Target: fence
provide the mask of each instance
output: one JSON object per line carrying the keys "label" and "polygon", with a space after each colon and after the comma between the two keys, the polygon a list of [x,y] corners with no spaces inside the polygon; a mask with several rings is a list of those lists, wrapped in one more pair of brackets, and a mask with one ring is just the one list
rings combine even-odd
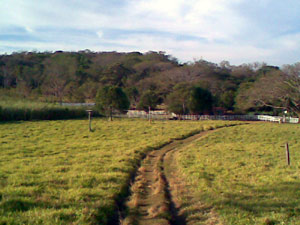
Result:
{"label": "fence", "polygon": [[61,104],[60,102],[60,105],[65,106],[77,106],[77,107],[81,106],[86,107],[91,106],[95,106],[95,103],[66,103],[62,102]]}
{"label": "fence", "polygon": [[299,118],[286,117],[284,116],[285,117],[271,116],[261,115],[257,115],[258,119],[258,120],[265,121],[284,123],[295,123],[293,124],[299,123]]}
{"label": "fence", "polygon": [[[114,114],[114,117],[121,118],[136,118],[149,119],[149,114]],[[168,120],[175,119],[173,118],[175,117],[170,114],[151,114],[151,119],[158,120]]]}
{"label": "fence", "polygon": [[[187,115],[165,114],[154,114],[150,113],[151,119],[162,120],[178,119],[183,120],[228,120],[249,121],[262,121],[286,123],[299,123],[299,118],[285,117],[274,116],[262,115]],[[145,112],[141,113],[131,113],[120,115],[116,115],[117,117],[136,118],[142,118],[147,119],[149,118],[149,114]]]}

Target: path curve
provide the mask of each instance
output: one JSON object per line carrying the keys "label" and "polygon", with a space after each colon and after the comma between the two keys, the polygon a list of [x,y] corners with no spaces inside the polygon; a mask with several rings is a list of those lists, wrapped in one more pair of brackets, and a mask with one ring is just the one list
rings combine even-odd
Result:
{"label": "path curve", "polygon": [[144,160],[143,160],[131,187],[131,195],[126,203],[127,208],[126,217],[124,218],[120,218],[120,224],[123,225],[167,225],[183,225],[187,224],[184,216],[179,213],[179,206],[172,194],[173,190],[170,187],[170,179],[174,184],[173,176],[174,178],[174,173],[170,172],[166,173],[164,168],[168,167],[166,163],[172,164],[172,160],[167,156],[168,160],[165,160],[167,154],[175,151],[185,146],[207,134],[215,131],[214,129],[209,131],[204,131],[197,134],[181,140],[174,140],[169,144],[157,150],[153,150],[147,154]]}

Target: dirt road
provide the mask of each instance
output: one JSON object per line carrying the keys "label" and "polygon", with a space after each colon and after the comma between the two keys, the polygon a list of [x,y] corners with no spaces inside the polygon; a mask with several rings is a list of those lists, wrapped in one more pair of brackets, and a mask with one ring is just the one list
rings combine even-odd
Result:
{"label": "dirt road", "polygon": [[[183,184],[180,178],[176,177],[176,172],[174,164],[174,153],[179,149],[185,146],[207,134],[214,131],[213,130],[200,133],[182,140],[176,140],[160,149],[149,152],[142,162],[131,188],[131,196],[126,204],[128,212],[124,213],[128,215],[119,222],[123,225],[132,225],[136,224],[145,225],[184,225],[189,223],[186,219],[182,210],[180,210],[180,202],[177,195],[183,193],[185,189]],[[210,210],[208,207],[205,211]]]}

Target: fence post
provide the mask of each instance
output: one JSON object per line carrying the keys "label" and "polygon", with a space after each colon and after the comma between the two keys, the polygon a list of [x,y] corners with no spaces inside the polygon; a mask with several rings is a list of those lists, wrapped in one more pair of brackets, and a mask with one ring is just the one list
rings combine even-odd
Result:
{"label": "fence post", "polygon": [[92,110],[85,110],[88,112],[89,126],[89,131],[91,132],[92,131],[91,124],[91,116]]}
{"label": "fence post", "polygon": [[286,152],[286,157],[287,165],[290,165],[290,160],[289,147],[288,143],[285,144]]}
{"label": "fence post", "polygon": [[149,123],[151,123],[151,107],[149,105],[148,110],[149,108],[149,114],[148,112],[149,118]]}

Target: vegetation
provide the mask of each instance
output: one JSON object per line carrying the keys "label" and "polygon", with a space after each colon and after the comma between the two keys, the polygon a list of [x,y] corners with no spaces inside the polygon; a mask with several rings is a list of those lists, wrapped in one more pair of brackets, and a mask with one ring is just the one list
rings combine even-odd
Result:
{"label": "vegetation", "polygon": [[[17,100],[14,98],[6,98],[0,101],[0,121],[7,121],[30,120],[51,120],[70,119],[81,118],[86,117],[86,108],[82,107],[68,107],[53,103],[46,103],[34,101],[30,101],[25,99],[21,100]],[[98,115],[97,113],[94,115]]]}
{"label": "vegetation", "polygon": [[254,104],[264,106],[275,108],[283,110],[287,110],[299,116],[300,116],[300,78],[299,74],[300,68],[300,63],[293,65],[286,65],[282,71],[278,70],[273,70],[268,73],[263,75],[256,81],[253,84],[245,93],[247,96],[246,107],[253,106]]}
{"label": "vegetation", "polygon": [[[300,224],[299,178],[300,154],[298,150],[300,146],[299,138],[300,132],[300,127],[296,125],[265,124],[252,124],[220,129],[194,142],[177,152],[177,164],[182,175],[187,182],[188,191],[193,200],[187,197],[181,196],[188,220],[194,221],[194,224],[201,224],[201,218],[214,215],[204,215],[203,211],[213,208],[219,215],[224,224],[296,224]],[[287,141],[290,145],[291,159],[291,166],[287,166],[286,162],[284,145]]]}
{"label": "vegetation", "polygon": [[39,99],[44,101],[59,102],[94,102],[98,90],[105,86],[118,86],[126,92],[131,102],[131,107],[135,107],[139,104],[144,109],[146,97],[152,92],[151,96],[156,98],[150,102],[171,103],[166,98],[176,90],[175,86],[182,84],[200,87],[210,92],[212,96],[210,103],[213,107],[221,107],[228,111],[233,110],[237,113],[242,113],[266,111],[277,114],[283,112],[273,109],[278,108],[287,109],[295,114],[299,111],[299,74],[300,68],[299,63],[292,65],[286,65],[280,68],[261,63],[245,64],[234,66],[225,61],[217,64],[202,60],[181,64],[173,57],[162,52],[148,52],[144,54],[137,52],[126,53],[108,52],[92,52],[87,50],[76,52],[64,52],[58,51],[53,53],[47,52],[42,53],[28,52],[14,53],[10,55],[0,55],[0,90],[7,92],[14,92],[17,97]]}
{"label": "vegetation", "polygon": [[211,93],[207,90],[203,89],[199,87],[193,87],[191,90],[191,92],[189,98],[188,106],[190,110],[191,113],[197,114],[210,113],[210,112],[212,108],[212,97]]}
{"label": "vegetation", "polygon": [[89,132],[87,120],[73,120],[1,123],[0,126],[0,224],[107,224],[117,212],[117,203],[126,196],[131,177],[138,165],[143,155],[148,151],[168,143],[171,139],[184,137],[196,132],[236,123],[235,122],[215,121],[200,122],[196,121],[172,121],[164,122],[160,121],[150,124],[146,121],[136,120],[117,120],[110,122],[103,119],[94,119],[92,125],[94,132]]}
{"label": "vegetation", "polygon": [[166,101],[166,102],[168,106],[168,110],[177,114],[181,115],[188,114],[189,111],[188,106],[188,99],[189,101],[191,85],[187,83],[181,83],[176,85],[175,85],[172,92],[167,96]]}
{"label": "vegetation", "polygon": [[108,114],[112,122],[112,116],[114,111],[117,111],[122,112],[129,109],[130,104],[129,100],[127,96],[123,91],[122,88],[114,86],[105,86],[98,92],[96,101],[97,107],[100,111],[104,112],[107,116]]}
{"label": "vegetation", "polygon": [[142,109],[143,110],[148,111],[152,109],[155,109],[159,102],[158,96],[156,95],[154,91],[150,90],[147,91],[143,93],[145,94],[142,95],[138,105],[138,109]]}
{"label": "vegetation", "polygon": [[212,109],[213,99],[211,93],[207,90],[200,87],[189,85],[191,84],[184,83],[180,83],[174,87],[174,89],[167,97],[166,102],[168,106],[168,110],[177,114],[182,115],[190,113],[197,114],[210,113]]}

